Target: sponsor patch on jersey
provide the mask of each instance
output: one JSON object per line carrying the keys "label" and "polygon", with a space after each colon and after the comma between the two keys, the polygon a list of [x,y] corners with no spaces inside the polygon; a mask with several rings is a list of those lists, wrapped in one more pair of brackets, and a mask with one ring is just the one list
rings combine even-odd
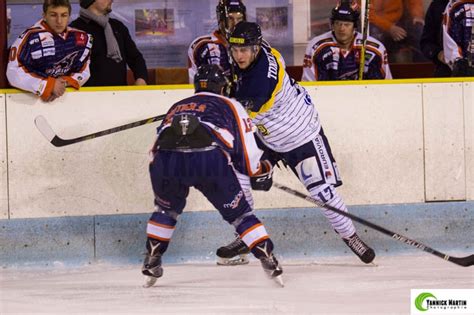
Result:
{"label": "sponsor patch on jersey", "polygon": [[43,49],[43,55],[46,56],[54,56],[55,54],[55,47],[51,47],[53,48],[49,48]]}
{"label": "sponsor patch on jersey", "polygon": [[52,34],[47,32],[42,32],[44,33],[39,33],[39,38],[41,42],[41,46],[44,47],[54,47],[55,43],[54,44],[54,39]]}
{"label": "sponsor patch on jersey", "polygon": [[87,38],[85,34],[81,32],[76,32],[75,35],[75,42],[77,46],[86,46],[87,42]]}
{"label": "sponsor patch on jersey", "polygon": [[265,126],[261,124],[258,124],[256,125],[258,129],[263,136],[268,136],[270,134],[268,130]]}
{"label": "sponsor patch on jersey", "polygon": [[80,58],[80,62],[83,62],[85,60],[89,53],[89,49],[86,48],[83,53],[81,57]]}
{"label": "sponsor patch on jersey", "polygon": [[88,37],[88,41],[86,45],[86,47],[90,49],[91,48],[92,48],[93,41],[93,37],[89,35]]}
{"label": "sponsor patch on jersey", "polygon": [[320,171],[316,158],[314,156],[306,159],[297,164],[296,169],[298,176],[305,186],[308,186],[312,184],[320,182],[323,178]]}
{"label": "sponsor patch on jersey", "polygon": [[29,41],[29,45],[34,45],[35,43],[39,43],[40,42],[39,38],[35,38]]}
{"label": "sponsor patch on jersey", "polygon": [[32,59],[36,59],[35,60],[40,58],[44,55],[42,55],[42,50],[39,50],[31,52],[31,55]]}

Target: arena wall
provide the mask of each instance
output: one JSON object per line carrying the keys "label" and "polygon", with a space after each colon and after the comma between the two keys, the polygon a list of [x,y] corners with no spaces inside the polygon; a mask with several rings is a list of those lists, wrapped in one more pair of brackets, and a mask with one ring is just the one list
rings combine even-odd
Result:
{"label": "arena wall", "polygon": [[[6,104],[0,124],[2,172],[1,209],[2,218],[24,218],[143,213],[153,211],[153,199],[147,169],[149,148],[154,139],[156,124],[147,125],[111,135],[60,148],[52,146],[38,131],[33,122],[36,116],[43,115],[59,136],[66,138],[82,135],[164,113],[176,101],[193,93],[189,85],[183,88],[155,87],[142,89],[102,90],[87,87],[80,92],[70,92],[52,104],[43,103],[30,93],[5,93]],[[306,85],[320,113],[325,132],[329,139],[344,181],[340,191],[349,205],[416,203],[433,201],[474,200],[473,155],[473,83],[444,82],[440,83],[418,83],[339,85]],[[255,193],[256,208],[307,207],[306,202],[272,189],[269,193]],[[199,194],[193,191],[187,205],[187,211],[211,210],[212,206]],[[276,170],[275,180],[299,189],[304,189],[289,170]]]}
{"label": "arena wall", "polygon": [[[64,138],[79,136],[165,113],[173,103],[193,93],[190,85],[110,88],[84,88],[80,92],[68,91],[65,96],[51,104],[40,102],[36,96],[12,90],[0,91],[0,263],[4,266],[39,261],[73,260],[92,261],[111,259],[137,262],[141,259],[146,221],[153,209],[153,198],[148,175],[148,151],[154,140],[157,123],[143,126],[103,137],[60,148],[52,146],[38,131],[33,122],[38,115],[44,116],[58,135]],[[304,84],[318,109],[344,181],[340,191],[353,213],[422,241],[448,249],[471,250],[474,231],[474,83],[455,79],[390,81]],[[263,219],[284,254],[302,257],[323,252],[332,253],[346,250],[319,211],[313,211],[307,202],[274,189],[267,193],[255,192],[257,214]],[[202,195],[192,190],[168,257],[172,262],[187,259],[213,259],[213,249],[232,238],[232,229],[220,220],[218,214]],[[303,187],[289,170],[277,168],[274,180],[304,192]],[[363,228],[359,230],[387,252],[397,247],[378,233]]]}

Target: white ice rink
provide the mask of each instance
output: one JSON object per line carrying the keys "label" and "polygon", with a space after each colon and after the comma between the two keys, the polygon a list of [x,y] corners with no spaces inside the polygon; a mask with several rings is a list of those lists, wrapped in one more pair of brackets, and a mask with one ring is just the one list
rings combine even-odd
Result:
{"label": "white ice rink", "polygon": [[60,267],[53,270],[35,269],[7,269],[0,271],[0,314],[194,314],[410,314],[410,288],[474,288],[474,267],[461,267],[428,254],[421,253],[415,256],[381,256],[376,258],[377,266],[367,266],[357,261],[355,257],[329,258],[300,262],[283,260],[285,288],[279,287],[265,276],[258,261],[245,266],[222,267],[211,264],[190,264],[164,265],[164,275],[153,288],[141,288],[144,280],[140,273],[140,266],[112,266],[99,264],[75,269]]}

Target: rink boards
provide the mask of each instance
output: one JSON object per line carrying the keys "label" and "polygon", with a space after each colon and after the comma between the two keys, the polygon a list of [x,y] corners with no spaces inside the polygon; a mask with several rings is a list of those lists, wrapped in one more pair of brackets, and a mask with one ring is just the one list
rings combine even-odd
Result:
{"label": "rink boards", "polygon": [[[154,139],[156,124],[147,125],[78,144],[57,148],[48,143],[34,126],[33,120],[38,115],[43,115],[62,138],[75,137],[165,113],[173,103],[193,93],[189,86],[150,86],[142,88],[105,89],[84,88],[80,93],[71,91],[52,104],[43,103],[31,94],[11,92],[0,95],[0,182],[0,219],[148,213],[153,210],[153,198],[148,175],[148,151]],[[344,183],[340,190],[347,203],[364,205],[418,203],[433,201],[474,200],[474,82],[396,82],[391,84],[382,83],[350,85],[330,84],[306,86],[320,114],[323,126],[333,149]],[[306,202],[273,189],[267,193],[254,193],[257,208],[309,207]],[[211,210],[212,206],[199,194],[192,190],[185,211]],[[304,189],[289,170],[276,170],[275,180],[297,189]]]}

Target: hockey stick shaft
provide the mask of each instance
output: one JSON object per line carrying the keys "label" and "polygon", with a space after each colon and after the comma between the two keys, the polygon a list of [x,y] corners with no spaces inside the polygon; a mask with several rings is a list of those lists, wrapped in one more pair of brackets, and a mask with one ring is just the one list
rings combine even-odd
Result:
{"label": "hockey stick shaft", "polygon": [[369,10],[370,0],[365,0],[364,22],[363,25],[361,49],[360,54],[359,75],[359,80],[363,80],[363,77],[365,66],[366,44],[367,42],[369,23]]}
{"label": "hockey stick shaft", "polygon": [[163,114],[138,121],[126,124],[108,129],[86,135],[68,139],[64,139],[59,137],[52,129],[46,120],[43,116],[37,116],[35,119],[35,124],[38,129],[48,141],[56,147],[60,147],[80,142],[97,138],[103,136],[115,133],[147,124],[162,120],[166,117],[166,114]]}
{"label": "hockey stick shaft", "polygon": [[451,262],[464,267],[471,266],[474,264],[474,255],[463,257],[452,257],[440,252],[417,241],[397,233],[391,231],[373,223],[352,214],[333,207],[291,188],[277,183],[273,183],[273,186],[290,194],[306,200],[318,206],[342,215],[391,237],[406,244],[417,248]]}

